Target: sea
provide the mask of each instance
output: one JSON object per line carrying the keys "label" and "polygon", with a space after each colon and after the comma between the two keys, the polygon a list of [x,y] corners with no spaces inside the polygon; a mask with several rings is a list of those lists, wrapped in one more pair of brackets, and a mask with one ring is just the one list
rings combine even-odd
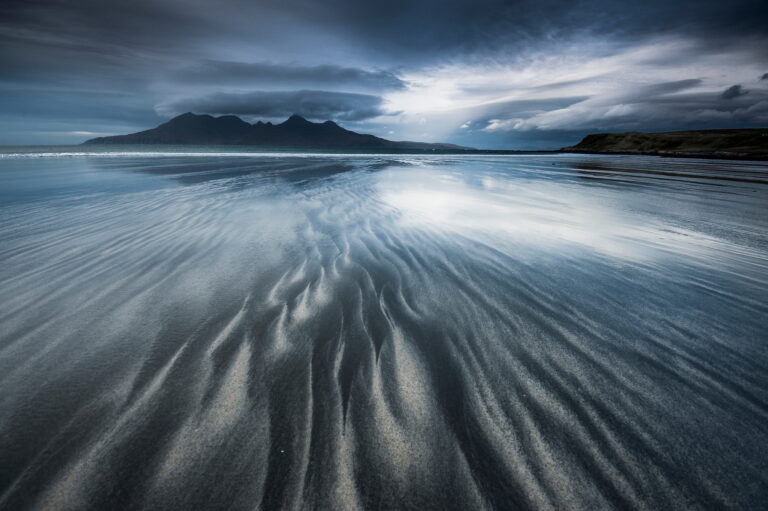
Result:
{"label": "sea", "polygon": [[554,154],[388,154],[242,151],[214,147],[0,147],[0,510],[412,509],[417,510],[764,509],[768,498],[768,163],[641,156]]}

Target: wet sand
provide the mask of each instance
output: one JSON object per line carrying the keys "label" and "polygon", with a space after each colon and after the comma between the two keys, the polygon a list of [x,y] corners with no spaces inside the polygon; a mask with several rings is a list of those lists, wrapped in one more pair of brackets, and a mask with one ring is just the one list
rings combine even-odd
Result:
{"label": "wet sand", "polygon": [[768,498],[768,164],[622,156],[235,155],[194,155],[0,156],[0,509],[758,509]]}

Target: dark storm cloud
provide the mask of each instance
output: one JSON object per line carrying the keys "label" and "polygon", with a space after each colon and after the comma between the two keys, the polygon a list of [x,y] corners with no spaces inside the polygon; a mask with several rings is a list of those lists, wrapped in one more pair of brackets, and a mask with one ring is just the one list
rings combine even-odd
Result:
{"label": "dark storm cloud", "polygon": [[743,89],[741,85],[734,85],[724,90],[721,94],[721,99],[732,99],[748,94],[749,91]]}
{"label": "dark storm cloud", "polygon": [[283,118],[295,113],[311,119],[322,120],[333,119],[355,121],[364,120],[384,114],[382,107],[383,99],[373,95],[310,90],[300,90],[298,91],[256,91],[245,93],[215,93],[197,97],[178,100],[159,105],[156,110],[168,116],[188,111],[197,113],[224,114],[272,118]]}
{"label": "dark storm cloud", "polygon": [[340,32],[365,44],[378,54],[398,56],[403,59],[432,59],[435,55],[458,51],[463,53],[480,54],[495,50],[528,48],[548,42],[556,44],[574,34],[588,34],[615,38],[629,42],[666,34],[687,35],[703,39],[713,46],[734,35],[765,34],[768,30],[764,21],[768,16],[768,4],[751,0],[735,0],[726,4],[716,0],[651,0],[644,2],[627,2],[611,0],[564,1],[560,0],[424,0],[420,1],[400,0],[369,2],[353,0],[331,0],[313,8],[305,2],[290,2],[286,5],[303,4],[314,20],[334,27]]}
{"label": "dark storm cloud", "polygon": [[[97,53],[109,50],[151,49],[155,51],[170,51],[188,47],[202,36],[207,36],[225,27],[220,23],[235,17],[237,6],[232,1],[219,8],[192,0],[134,0],[116,5],[98,0],[80,0],[73,2],[66,0],[5,0],[0,6],[0,18],[4,27],[4,38],[13,39],[43,46],[70,46]],[[225,26],[232,36],[243,35],[246,20],[242,19],[240,23],[230,23]]]}
{"label": "dark storm cloud", "polygon": [[211,3],[200,0],[135,0],[116,7],[106,2],[93,0],[67,1],[6,0],[0,8],[5,27],[15,27],[11,36],[34,43],[52,46],[63,43],[84,45],[97,52],[110,48],[116,51],[187,52],[204,50],[206,43],[222,47],[240,44],[251,48],[251,52],[267,49],[272,53],[280,53],[282,47],[306,55],[321,53],[340,40],[348,40],[344,46],[369,54],[389,57],[392,63],[434,59],[436,55],[493,51],[508,46],[529,46],[559,39],[575,33],[589,33],[628,39],[645,38],[665,33],[692,34],[713,42],[729,35],[765,34],[768,8],[765,3],[752,0],[734,0],[726,4],[715,0],[652,0],[632,3],[609,0],[586,0],[570,2],[559,0],[394,0],[361,2],[357,0],[330,0],[320,3],[313,0],[291,0],[256,2],[233,0]]}
{"label": "dark storm cloud", "polygon": [[639,117],[636,122],[641,123],[644,117],[655,117],[665,124],[674,123],[675,121],[692,123],[703,120],[719,120],[730,125],[733,121],[739,121],[750,124],[768,121],[768,91],[754,91],[754,97],[745,97],[747,92],[739,92],[738,95],[726,96],[722,93],[690,93],[673,96],[661,96],[648,98],[641,103],[644,110],[644,115]]}
{"label": "dark storm cloud", "polygon": [[648,85],[640,88],[628,96],[627,97],[635,98],[641,100],[645,98],[655,97],[679,92],[699,86],[703,82],[699,79],[685,79],[683,80],[679,80]]}
{"label": "dark storm cloud", "polygon": [[[73,130],[87,130],[78,121],[110,115],[104,94],[113,93],[122,98],[113,104],[115,119],[125,115],[146,127],[153,125],[152,107],[197,102],[216,109],[242,110],[244,91],[256,89],[278,92],[250,110],[289,114],[299,90],[322,90],[337,97],[314,98],[311,110],[321,118],[366,120],[381,114],[382,96],[411,91],[411,77],[448,64],[464,68],[516,64],[570,49],[588,61],[668,40],[686,43],[672,52],[650,52],[642,65],[671,70],[713,55],[733,53],[755,78],[764,71],[768,49],[768,3],[751,0],[694,0],[633,2],[612,0],[378,0],[362,2],[358,0],[263,0],[227,0],[213,3],[206,0],[136,0],[117,4],[100,0],[3,0],[0,5],[0,90],[49,91],[44,94],[16,94],[11,109],[0,113],[0,132],[8,129],[10,116],[61,125],[74,118]],[[531,95],[598,96],[590,87],[597,73],[573,74],[519,89]],[[459,90],[464,96],[458,108],[526,94],[509,94],[503,81],[478,81]],[[760,83],[713,68],[711,76],[724,80],[711,86],[721,89],[730,83],[745,83],[751,94],[730,99],[737,105],[748,102],[759,111]],[[616,89],[630,88],[619,70],[600,79],[614,82]],[[602,110],[604,98],[577,103]],[[373,94],[363,101],[342,93]],[[659,76],[659,80],[689,76],[683,73]],[[519,112],[520,117],[537,116],[543,112]],[[499,111],[501,120],[518,113]],[[552,105],[555,112],[576,107]],[[594,117],[583,112],[576,122]],[[423,106],[415,100],[410,103],[415,110]]]}
{"label": "dark storm cloud", "polygon": [[184,67],[171,74],[172,79],[178,82],[199,84],[265,86],[302,87],[324,87],[331,86],[370,90],[399,90],[405,88],[405,83],[392,72],[381,70],[371,71],[357,68],[328,65],[305,66],[296,64],[278,64],[266,62],[240,62],[209,60],[203,60],[192,65]]}
{"label": "dark storm cloud", "polygon": [[768,73],[766,73],[762,75],[761,80],[768,80]]}

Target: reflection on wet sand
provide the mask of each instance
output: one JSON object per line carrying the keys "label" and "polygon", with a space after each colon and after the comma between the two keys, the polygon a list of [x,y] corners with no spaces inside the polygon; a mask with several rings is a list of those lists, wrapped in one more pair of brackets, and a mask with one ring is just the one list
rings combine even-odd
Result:
{"label": "reflection on wet sand", "polygon": [[0,160],[0,182],[13,200],[4,201],[0,218],[1,308],[0,381],[0,509],[363,509],[606,509],[757,508],[767,499],[768,361],[764,324],[768,316],[768,169],[764,164],[637,157],[551,156],[313,156],[176,155],[163,157],[88,157]]}

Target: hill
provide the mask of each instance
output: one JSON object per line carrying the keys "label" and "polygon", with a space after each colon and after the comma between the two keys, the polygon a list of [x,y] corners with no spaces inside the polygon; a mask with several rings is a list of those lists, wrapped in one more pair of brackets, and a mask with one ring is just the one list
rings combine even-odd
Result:
{"label": "hill", "polygon": [[574,146],[563,148],[563,152],[600,153],[639,154],[676,156],[768,159],[768,129],[724,129],[720,130],[699,130],[652,133],[631,132],[617,133],[591,134]]}

